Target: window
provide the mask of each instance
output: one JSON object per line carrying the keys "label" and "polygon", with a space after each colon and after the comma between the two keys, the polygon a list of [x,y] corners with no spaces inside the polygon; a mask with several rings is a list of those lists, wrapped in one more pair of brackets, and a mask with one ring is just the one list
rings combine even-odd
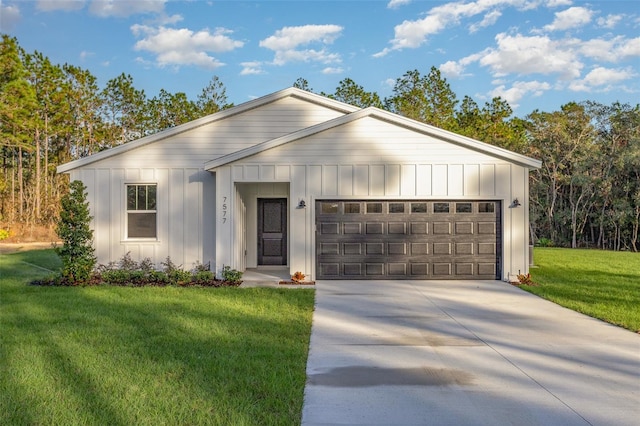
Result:
{"label": "window", "polygon": [[324,214],[337,214],[338,212],[338,203],[330,202],[325,202],[321,203],[321,213]]}
{"label": "window", "polygon": [[472,203],[456,203],[456,213],[471,213],[472,211]]}
{"label": "window", "polygon": [[411,203],[411,213],[427,213],[427,203]]}
{"label": "window", "polygon": [[495,211],[495,204],[492,202],[482,202],[478,203],[478,209],[479,213],[494,213]]}
{"label": "window", "polygon": [[449,213],[449,203],[441,202],[437,202],[433,203],[434,213]]}
{"label": "window", "polygon": [[390,204],[389,202],[389,213],[404,213],[405,209],[405,207],[404,203],[395,202],[391,202]]}
{"label": "window", "polygon": [[156,202],[157,184],[129,184],[126,186],[127,196],[127,238],[157,238],[157,217]]}
{"label": "window", "polygon": [[367,214],[376,213],[382,213],[382,203],[372,202],[368,202],[370,203],[366,203],[366,212]]}
{"label": "window", "polygon": [[356,214],[360,213],[360,203],[352,202],[345,202],[344,205],[344,213],[347,214]]}

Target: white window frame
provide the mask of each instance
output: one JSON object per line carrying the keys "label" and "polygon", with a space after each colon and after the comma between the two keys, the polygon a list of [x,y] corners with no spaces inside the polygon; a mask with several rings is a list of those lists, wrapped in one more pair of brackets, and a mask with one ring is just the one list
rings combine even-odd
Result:
{"label": "white window frame", "polygon": [[[131,241],[158,241],[158,214],[159,216],[158,207],[158,202],[159,186],[157,182],[141,181],[143,182],[133,182],[129,181],[124,183],[124,240]],[[155,209],[151,210],[129,210],[128,201],[128,194],[130,186],[155,186]],[[151,237],[143,237],[129,236],[129,216],[132,212],[134,214],[151,213],[155,214],[156,223],[155,230],[155,236]]]}

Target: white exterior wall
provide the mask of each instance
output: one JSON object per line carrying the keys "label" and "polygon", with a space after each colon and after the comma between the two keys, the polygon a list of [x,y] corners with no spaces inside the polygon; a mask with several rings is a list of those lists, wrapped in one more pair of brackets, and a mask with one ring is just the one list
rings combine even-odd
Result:
{"label": "white exterior wall", "polygon": [[[502,202],[503,280],[514,279],[516,274],[528,271],[528,168],[408,130],[371,118],[365,118],[254,155],[218,168],[216,172],[226,177],[218,183],[231,193],[235,183],[258,182],[289,182],[289,272],[301,271],[315,278],[315,200],[324,198],[399,199],[455,199],[496,200]],[[219,252],[217,261],[233,265],[231,258]],[[520,208],[508,208],[515,197],[523,204]],[[306,201],[307,209],[296,208],[301,199]]]}
{"label": "white exterior wall", "polygon": [[[243,210],[241,199],[237,201],[233,190],[216,192],[216,175],[204,170],[205,162],[342,115],[340,111],[293,97],[285,97],[250,110],[184,132],[71,170],[70,180],[80,180],[87,186],[94,233],[94,244],[99,265],[117,261],[129,251],[134,260],[149,258],[159,267],[168,256],[177,265],[189,270],[198,262],[216,266],[216,250],[231,252],[235,249],[228,244],[233,240],[221,223],[223,204],[231,211]],[[157,184],[157,240],[126,239],[126,184],[143,183]],[[223,235],[216,240],[216,229],[223,229]],[[241,235],[242,226],[239,222],[234,233]],[[241,249],[236,247],[234,258],[240,258]],[[229,199],[222,203],[222,194]]]}

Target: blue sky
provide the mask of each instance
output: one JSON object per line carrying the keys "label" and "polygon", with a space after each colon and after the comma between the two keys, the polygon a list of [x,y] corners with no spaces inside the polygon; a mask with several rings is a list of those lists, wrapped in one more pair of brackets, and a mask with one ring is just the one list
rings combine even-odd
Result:
{"label": "blue sky", "polygon": [[333,93],[341,80],[348,78],[383,98],[391,94],[394,81],[408,71],[416,69],[426,76],[432,66],[439,68],[460,100],[467,94],[481,105],[497,95],[506,99],[520,117],[536,109],[550,112],[571,101],[593,100],[607,104],[616,101],[638,104],[640,97],[640,2],[635,0],[619,1],[525,0],[430,1],[418,0],[356,1],[251,1],[79,0],[0,0],[0,32],[14,36],[27,52],[40,51],[56,63],[69,63],[89,70],[98,77],[100,86],[123,72],[133,77],[135,86],[152,98],[163,88],[171,93],[184,92],[193,100],[215,74],[224,83],[230,101],[237,104],[291,86],[298,77],[305,78],[315,92]]}

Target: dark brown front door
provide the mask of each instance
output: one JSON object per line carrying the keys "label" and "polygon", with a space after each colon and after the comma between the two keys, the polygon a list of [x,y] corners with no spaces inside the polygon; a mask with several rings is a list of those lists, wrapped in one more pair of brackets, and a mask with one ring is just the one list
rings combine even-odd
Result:
{"label": "dark brown front door", "polygon": [[258,265],[287,265],[287,200],[282,198],[274,199],[268,199],[258,199]]}

